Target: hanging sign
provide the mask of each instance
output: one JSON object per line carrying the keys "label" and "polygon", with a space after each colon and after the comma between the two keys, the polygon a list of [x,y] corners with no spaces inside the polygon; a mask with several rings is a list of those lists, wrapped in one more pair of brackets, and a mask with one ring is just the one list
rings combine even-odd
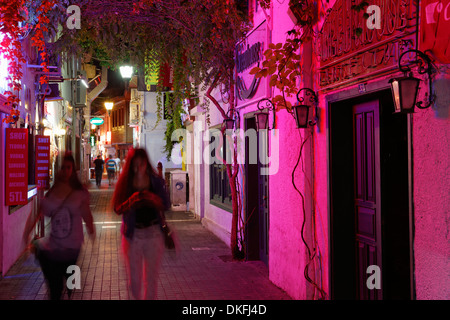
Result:
{"label": "hanging sign", "polygon": [[28,129],[24,129],[6,128],[6,137],[5,141],[6,143],[5,162],[6,166],[5,171],[6,175],[5,184],[5,202],[6,206],[28,204]]}
{"label": "hanging sign", "polygon": [[93,117],[90,121],[91,124],[96,125],[101,125],[105,122],[104,121],[102,118],[96,117],[94,119]]}
{"label": "hanging sign", "polygon": [[49,173],[50,151],[50,136],[36,135],[35,138],[35,142],[36,150],[35,154],[36,162],[35,168],[36,176],[36,184],[39,189],[49,189]]}
{"label": "hanging sign", "polygon": [[252,100],[256,100],[266,96],[266,90],[265,86],[260,86],[261,78],[256,78],[256,76],[250,74],[250,70],[254,67],[259,66],[263,58],[263,53],[267,45],[268,39],[268,31],[267,22],[264,21],[248,35],[242,42],[238,43],[235,50],[236,70],[236,91],[238,99],[238,106],[245,104]]}
{"label": "hanging sign", "polygon": [[168,63],[163,63],[161,67],[160,68],[160,80],[163,86],[165,87],[172,88],[173,86],[173,79],[174,75],[173,72],[174,70],[172,65]]}
{"label": "hanging sign", "polygon": [[442,62],[447,64],[450,63],[450,0],[423,0],[421,3],[421,10],[420,21],[421,19],[419,42],[419,50],[425,52],[428,50],[432,51],[435,56]]}

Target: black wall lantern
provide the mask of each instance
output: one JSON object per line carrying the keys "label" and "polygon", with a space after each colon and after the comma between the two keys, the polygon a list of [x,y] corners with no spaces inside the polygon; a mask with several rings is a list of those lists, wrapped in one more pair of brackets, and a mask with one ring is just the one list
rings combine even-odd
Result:
{"label": "black wall lantern", "polygon": [[228,130],[233,130],[234,128],[234,122],[235,122],[233,118],[228,118],[230,117],[226,118],[225,118],[223,122],[224,122],[225,126],[225,129]]}
{"label": "black wall lantern", "polygon": [[[399,69],[404,73],[404,77],[395,78],[390,80],[391,87],[394,103],[394,113],[413,113],[416,105],[420,109],[425,109],[429,107],[434,103],[435,99],[431,83],[431,76],[434,71],[430,58],[425,54],[418,50],[408,50],[401,54],[399,61]],[[429,93],[429,101],[423,106],[423,101],[416,102],[418,93],[419,85],[421,80],[413,76],[411,69],[408,65],[402,65],[402,59],[405,55],[411,53],[416,53],[416,59],[410,62],[411,65],[418,64],[418,74],[428,74]]]}
{"label": "black wall lantern", "polygon": [[[309,124],[311,126],[316,124],[317,117],[317,113],[316,106],[317,108],[318,99],[315,93],[312,89],[308,88],[301,88],[297,93],[297,99],[299,103],[293,107],[290,112],[294,117],[296,121],[297,128],[307,128]],[[309,114],[309,109],[314,106],[316,121],[308,120]],[[302,91],[305,91],[305,98],[299,96]],[[308,103],[304,103],[306,97],[307,101],[308,99]]]}
{"label": "black wall lantern", "polygon": [[226,117],[223,122],[224,125],[226,130],[233,130],[235,127],[235,123],[237,128],[239,127],[239,118],[240,116],[238,110],[234,109],[235,110],[230,109],[227,114]]}
{"label": "black wall lantern", "polygon": [[[271,100],[266,98],[259,100],[257,104],[257,108],[261,111],[255,113],[257,131],[261,130],[270,129],[268,126],[269,112],[265,110],[267,109],[270,111],[273,111],[273,120],[272,129],[275,128],[275,108]],[[265,102],[265,107],[260,105]]]}

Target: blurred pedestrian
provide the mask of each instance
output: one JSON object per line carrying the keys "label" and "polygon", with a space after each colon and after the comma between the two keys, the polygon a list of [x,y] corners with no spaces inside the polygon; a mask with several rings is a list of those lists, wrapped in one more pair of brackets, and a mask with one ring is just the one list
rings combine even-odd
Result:
{"label": "blurred pedestrian", "polygon": [[100,187],[102,178],[103,170],[104,170],[103,166],[105,162],[101,159],[101,155],[98,155],[96,160],[94,161],[95,169],[96,186]]}
{"label": "blurred pedestrian", "polygon": [[113,179],[114,181],[116,170],[117,172],[117,165],[115,160],[111,157],[110,156],[106,162],[106,166],[109,183],[109,186],[111,186],[112,182]]}
{"label": "blurred pedestrian", "polygon": [[[48,286],[51,300],[60,300],[63,292],[65,281],[71,273],[67,273],[67,268],[72,265],[76,265],[81,247],[84,241],[83,222],[84,220],[88,232],[92,239],[95,239],[95,231],[92,215],[89,204],[89,193],[80,181],[76,172],[75,160],[71,154],[66,154],[63,159],[62,166],[56,177],[54,184],[41,201],[40,212],[35,222],[25,232],[24,237],[27,241],[33,227],[43,214],[43,215],[51,218],[51,231],[48,236],[34,241],[33,245],[35,249],[35,253],[40,265]],[[69,297],[72,290],[69,290]]]}
{"label": "blurred pedestrian", "polygon": [[119,157],[117,157],[113,160],[116,162],[117,168],[117,169],[115,173],[115,178],[116,180],[119,176],[121,169],[121,161]]}
{"label": "blurred pedestrian", "polygon": [[122,216],[122,247],[126,262],[130,291],[133,299],[156,299],[157,291],[157,279],[164,249],[165,235],[170,237],[170,231],[165,222],[164,211],[168,209],[170,205],[164,183],[150,163],[147,153],[144,149],[131,149],[128,153],[126,162],[118,181],[113,197],[113,207],[116,213]]}
{"label": "blurred pedestrian", "polygon": [[163,179],[164,179],[163,174],[163,166],[161,162],[158,162],[157,167],[158,172],[158,176]]}

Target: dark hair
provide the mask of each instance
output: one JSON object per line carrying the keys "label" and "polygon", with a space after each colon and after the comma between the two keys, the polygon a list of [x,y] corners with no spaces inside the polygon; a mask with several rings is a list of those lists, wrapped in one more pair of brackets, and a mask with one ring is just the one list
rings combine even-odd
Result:
{"label": "dark hair", "polygon": [[66,162],[66,161],[71,163],[72,165],[72,173],[69,179],[69,184],[72,188],[73,189],[80,190],[84,188],[77,174],[75,160],[71,152],[66,152],[63,157],[62,162],[62,163]]}
{"label": "dark hair", "polygon": [[113,207],[114,208],[122,203],[129,197],[134,193],[133,182],[135,175],[134,170],[131,169],[135,159],[140,158],[146,162],[147,166],[146,172],[149,177],[154,176],[158,176],[155,170],[151,164],[149,158],[145,149],[137,148],[131,148],[128,152],[125,164],[123,168],[120,176],[117,182],[112,201]]}

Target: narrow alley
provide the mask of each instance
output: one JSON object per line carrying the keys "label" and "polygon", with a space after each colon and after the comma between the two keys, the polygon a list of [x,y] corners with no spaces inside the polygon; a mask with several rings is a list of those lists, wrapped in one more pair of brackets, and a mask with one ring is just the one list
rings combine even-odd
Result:
{"label": "narrow alley", "polygon": [[[159,278],[158,293],[158,300],[291,300],[288,295],[269,281],[267,268],[261,261],[231,262],[231,253],[226,245],[204,227],[189,212],[166,212],[168,222],[176,231],[179,238],[180,247],[178,252],[166,250]],[[92,211],[96,227],[96,238],[93,243],[85,234],[85,242],[78,261],[81,273],[81,289],[74,291],[71,300],[128,300],[127,278],[120,252],[121,235],[120,230],[121,219],[112,210],[110,202],[113,192],[113,186],[109,187],[107,179],[103,179],[101,186],[98,190],[92,180],[90,190]],[[47,288],[39,265],[32,255],[26,252],[0,281],[0,300],[47,300]],[[69,299],[66,293],[64,299]]]}

